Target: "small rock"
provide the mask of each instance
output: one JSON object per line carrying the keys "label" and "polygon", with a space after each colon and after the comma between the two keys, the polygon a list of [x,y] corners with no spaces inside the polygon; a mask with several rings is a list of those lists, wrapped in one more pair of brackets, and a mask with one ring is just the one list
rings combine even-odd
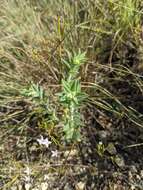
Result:
{"label": "small rock", "polygon": [[106,138],[110,135],[109,134],[107,131],[101,130],[103,131],[98,131],[98,135],[101,141],[106,140],[104,139],[108,139]]}
{"label": "small rock", "polygon": [[138,138],[142,140],[143,140],[143,134],[141,134]]}
{"label": "small rock", "polygon": [[35,143],[34,142],[32,146],[29,146],[29,151],[32,152],[37,150],[37,144]]}
{"label": "small rock", "polygon": [[26,183],[25,186],[25,190],[30,190],[31,186],[31,184],[30,183]]}
{"label": "small rock", "polygon": [[18,187],[15,186],[11,187],[11,190],[17,190],[17,188]]}
{"label": "small rock", "polygon": [[76,185],[76,190],[84,190],[85,188],[85,183],[83,182],[78,182]]}
{"label": "small rock", "polygon": [[122,167],[126,166],[125,165],[125,163],[123,157],[120,155],[116,155],[114,159],[114,160],[117,165],[117,166]]}
{"label": "small rock", "polygon": [[131,164],[130,169],[132,173],[137,173],[137,168],[133,165],[132,166]]}
{"label": "small rock", "polygon": [[106,149],[111,155],[115,155],[117,152],[116,148],[113,143],[109,143]]}
{"label": "small rock", "polygon": [[131,190],[135,190],[137,188],[133,185],[131,185]]}
{"label": "small rock", "polygon": [[64,190],[72,190],[69,184],[67,183],[64,188]]}
{"label": "small rock", "polygon": [[68,160],[77,155],[78,153],[79,152],[75,149],[71,150],[68,150],[64,152],[64,156],[69,158],[68,159]]}
{"label": "small rock", "polygon": [[128,178],[131,182],[133,178],[132,172],[130,171],[128,171]]}
{"label": "small rock", "polygon": [[142,171],[141,169],[140,174],[143,179],[143,170]]}
{"label": "small rock", "polygon": [[41,190],[47,190],[48,188],[48,183],[44,182],[42,183],[41,184]]}
{"label": "small rock", "polygon": [[139,180],[141,180],[141,176],[137,174],[136,176],[137,180],[141,181]]}

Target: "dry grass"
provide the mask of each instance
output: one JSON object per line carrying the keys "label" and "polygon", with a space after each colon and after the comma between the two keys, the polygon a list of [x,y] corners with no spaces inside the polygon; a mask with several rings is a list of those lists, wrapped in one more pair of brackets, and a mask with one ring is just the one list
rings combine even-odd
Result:
{"label": "dry grass", "polygon": [[[59,106],[59,101],[55,93],[61,91],[61,79],[65,76],[66,70],[63,60],[67,59],[67,51],[72,53],[80,51],[86,52],[87,62],[81,69],[80,74],[82,89],[90,95],[87,104],[105,114],[117,119],[131,121],[136,127],[143,127],[143,113],[142,109],[143,91],[143,84],[142,41],[141,37],[142,33],[142,0],[121,0],[120,2],[115,0],[95,0],[81,0],[77,1],[67,0],[66,1],[58,0],[53,2],[52,0],[35,1],[29,0],[1,0],[0,19],[0,119],[1,127],[3,128],[1,136],[1,145],[10,135],[25,134],[25,143],[29,142],[33,137],[29,136],[27,129],[34,130],[34,138],[41,133],[48,133],[53,140],[55,145],[60,147],[61,142],[64,142],[62,138],[61,119],[61,115],[63,112],[63,108]],[[28,89],[31,83],[37,84],[44,90],[45,96],[42,102],[38,100],[35,101],[30,97],[23,96],[23,90]],[[18,176],[14,176],[13,180],[17,180]],[[50,113],[54,111],[55,117]],[[35,129],[31,129],[34,125]],[[50,107],[48,110],[46,106]]]}

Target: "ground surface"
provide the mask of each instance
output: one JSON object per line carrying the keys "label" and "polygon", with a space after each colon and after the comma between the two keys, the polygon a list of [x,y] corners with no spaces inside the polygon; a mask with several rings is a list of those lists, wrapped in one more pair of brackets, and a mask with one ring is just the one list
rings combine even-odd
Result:
{"label": "ground surface", "polygon": [[[117,120],[114,121],[109,118],[99,114],[99,118],[94,119],[93,114],[97,115],[96,110],[92,110],[89,108],[86,112],[87,119],[85,128],[83,128],[83,138],[80,143],[71,145],[61,144],[61,148],[54,143],[48,148],[40,147],[36,139],[38,138],[37,131],[34,130],[30,131],[26,131],[29,135],[29,137],[25,136],[14,130],[8,135],[3,129],[0,131],[1,139],[3,139],[0,149],[0,165],[1,173],[0,175],[1,181],[0,185],[2,189],[20,189],[29,188],[24,185],[30,182],[32,189],[46,189],[69,190],[73,190],[75,189],[80,190],[84,189],[91,190],[104,190],[113,189],[118,190],[143,189],[143,151],[142,146],[138,143],[142,142],[142,130],[133,126],[133,125]],[[51,157],[51,150],[54,150],[58,148],[58,158]],[[30,173],[27,173],[27,168],[30,168]],[[135,145],[132,147],[127,147],[127,145]],[[44,132],[42,136],[47,135]]]}

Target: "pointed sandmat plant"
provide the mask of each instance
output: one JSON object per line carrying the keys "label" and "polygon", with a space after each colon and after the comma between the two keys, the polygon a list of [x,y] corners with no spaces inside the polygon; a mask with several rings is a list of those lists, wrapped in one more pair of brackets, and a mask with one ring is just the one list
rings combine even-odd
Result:
{"label": "pointed sandmat plant", "polygon": [[23,95],[27,97],[31,97],[32,99],[37,98],[40,100],[43,100],[44,98],[44,91],[42,87],[38,84],[31,83],[31,84],[28,89],[24,89],[22,92],[22,96]]}
{"label": "pointed sandmat plant", "polygon": [[64,122],[64,126],[63,130],[65,135],[65,139],[68,141],[79,141],[80,139],[80,129],[82,125],[82,121],[80,111],[80,107],[82,106],[82,102],[86,99],[87,95],[83,92],[82,93],[80,79],[78,79],[78,73],[81,65],[84,64],[85,60],[85,53],[81,53],[79,50],[79,53],[72,56],[69,52],[68,55],[68,61],[64,61],[68,68],[67,76],[66,79],[62,79],[62,92],[58,94],[60,99],[61,104],[64,108],[64,119],[63,124]]}

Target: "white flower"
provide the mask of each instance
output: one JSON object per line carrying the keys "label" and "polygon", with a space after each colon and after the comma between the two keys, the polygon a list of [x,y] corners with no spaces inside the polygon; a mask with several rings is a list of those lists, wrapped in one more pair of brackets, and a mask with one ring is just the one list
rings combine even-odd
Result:
{"label": "white flower", "polygon": [[24,176],[24,181],[26,182],[30,182],[31,181],[31,177],[29,176]]}
{"label": "white flower", "polygon": [[51,151],[52,153],[51,157],[58,157],[58,151],[56,149],[55,151]]}
{"label": "white flower", "polygon": [[45,138],[45,140],[42,135],[41,138],[42,139],[37,139],[37,140],[40,145],[44,145],[48,148],[51,143],[52,142],[47,139],[49,138]]}
{"label": "white flower", "polygon": [[28,166],[26,166],[26,170],[23,172],[26,173],[28,175],[30,175],[32,171],[31,170]]}
{"label": "white flower", "polygon": [[45,174],[44,176],[44,180],[49,180],[49,175]]}

